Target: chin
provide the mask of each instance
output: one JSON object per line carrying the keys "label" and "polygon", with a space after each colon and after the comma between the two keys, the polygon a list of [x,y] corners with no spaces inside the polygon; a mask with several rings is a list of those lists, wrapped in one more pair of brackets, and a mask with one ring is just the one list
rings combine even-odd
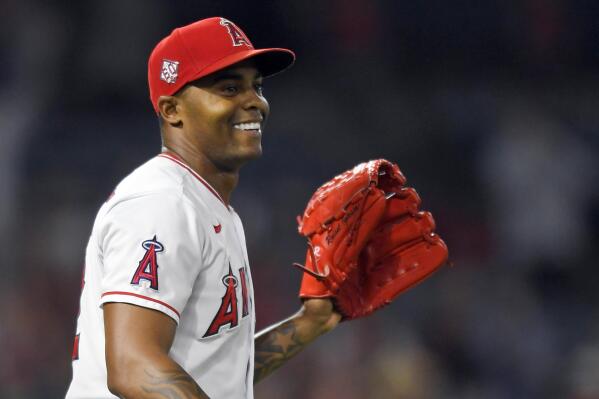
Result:
{"label": "chin", "polygon": [[259,145],[250,146],[244,149],[243,153],[240,158],[246,158],[248,162],[249,161],[255,159],[260,158],[263,152],[261,144],[257,144]]}
{"label": "chin", "polygon": [[220,168],[232,171],[237,170],[247,163],[253,160],[260,158],[262,154],[262,147],[257,148],[249,149],[245,151],[241,152],[230,158],[220,163]]}
{"label": "chin", "polygon": [[244,163],[260,158],[262,155],[262,147],[249,151],[245,154],[244,155],[243,159],[244,159],[243,163]]}

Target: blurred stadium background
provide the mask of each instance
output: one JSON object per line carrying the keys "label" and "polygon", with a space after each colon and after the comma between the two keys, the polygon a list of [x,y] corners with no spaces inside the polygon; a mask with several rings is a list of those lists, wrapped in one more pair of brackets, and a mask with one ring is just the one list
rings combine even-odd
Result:
{"label": "blurred stadium background", "polygon": [[304,258],[304,242],[296,235],[295,218],[319,183],[359,162],[380,156],[397,162],[436,217],[440,234],[447,240],[453,264],[370,318],[342,325],[256,387],[256,398],[401,398],[406,399],[599,398],[599,300],[597,254],[599,243],[599,23],[599,2],[592,0],[385,1],[351,0],[268,2],[132,0],[77,1],[3,0],[0,21],[0,183],[0,241],[2,245],[0,292],[0,398],[55,398],[63,396],[70,380],[70,351],[74,334],[84,250],[96,211],[117,182],[131,170],[160,150],[158,127],[146,91],[146,60],[153,45],[173,28],[209,16],[224,15],[240,25],[257,46],[284,46],[296,50],[299,59],[293,70],[265,82],[272,113],[264,139],[264,158],[246,167],[232,202],[244,220],[255,283],[259,326],[265,326],[296,311],[300,274],[289,265]]}

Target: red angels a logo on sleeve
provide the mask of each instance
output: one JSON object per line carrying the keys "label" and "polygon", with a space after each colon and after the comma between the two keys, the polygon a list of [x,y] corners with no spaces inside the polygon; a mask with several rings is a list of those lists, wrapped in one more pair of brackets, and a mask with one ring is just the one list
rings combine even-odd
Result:
{"label": "red angels a logo on sleeve", "polygon": [[158,266],[156,253],[164,251],[164,247],[161,243],[157,241],[156,235],[150,240],[143,241],[141,245],[146,251],[144,255],[140,261],[131,281],[131,285],[139,285],[142,280],[149,282],[149,287],[155,290],[158,290]]}
{"label": "red angels a logo on sleeve", "polygon": [[248,47],[253,47],[253,46],[249,39],[245,35],[236,25],[224,18],[221,18],[220,25],[226,27],[228,32],[231,37],[234,46],[238,46],[245,45]]}
{"label": "red angels a logo on sleeve", "polygon": [[[226,288],[225,294],[223,295],[220,306],[209,327],[203,337],[204,338],[218,334],[221,327],[229,325],[229,328],[237,327],[240,315],[242,319],[249,314],[248,309],[248,294],[246,276],[246,271],[245,267],[239,269],[239,278],[233,274],[230,264],[228,274],[221,279]],[[239,280],[241,280],[241,293],[242,301],[241,308],[242,310],[241,315],[238,314],[238,307],[237,288],[239,284]]]}

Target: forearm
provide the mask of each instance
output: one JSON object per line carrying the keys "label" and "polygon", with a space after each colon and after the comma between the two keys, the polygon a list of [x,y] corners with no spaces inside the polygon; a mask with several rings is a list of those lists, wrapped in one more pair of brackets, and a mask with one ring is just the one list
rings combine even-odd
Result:
{"label": "forearm", "polygon": [[340,316],[329,312],[324,315],[316,314],[303,306],[300,311],[291,317],[260,332],[255,337],[255,353],[254,384],[261,380],[297,354],[319,336],[333,329],[339,321]]}
{"label": "forearm", "polygon": [[126,303],[111,302],[103,305],[105,332],[105,347],[108,389],[116,396],[127,399],[136,398],[142,399],[149,398],[155,399],[166,398],[206,399],[208,397],[188,373],[169,356],[177,325],[173,319],[162,312]]}
{"label": "forearm", "polygon": [[125,360],[120,366],[109,371],[109,388],[112,393],[123,399],[134,398],[143,399],[147,398],[158,399],[162,398],[175,399],[181,398],[190,399],[204,399],[209,398],[188,373],[168,356],[163,355],[148,359]]}

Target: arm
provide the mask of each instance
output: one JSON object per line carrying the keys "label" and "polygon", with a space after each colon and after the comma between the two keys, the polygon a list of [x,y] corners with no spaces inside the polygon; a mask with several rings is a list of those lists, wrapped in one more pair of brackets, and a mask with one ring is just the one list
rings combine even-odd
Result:
{"label": "arm", "polygon": [[261,380],[286,362],[319,336],[335,328],[341,319],[341,315],[335,312],[330,299],[307,299],[298,313],[285,320],[258,333],[255,338],[255,355],[254,384]]}
{"label": "arm", "polygon": [[175,334],[176,324],[172,318],[158,311],[123,303],[105,303],[104,308],[106,346],[106,356],[109,391],[121,398],[171,398],[185,398],[204,399],[209,398],[191,377],[174,361],[168,355]]}

